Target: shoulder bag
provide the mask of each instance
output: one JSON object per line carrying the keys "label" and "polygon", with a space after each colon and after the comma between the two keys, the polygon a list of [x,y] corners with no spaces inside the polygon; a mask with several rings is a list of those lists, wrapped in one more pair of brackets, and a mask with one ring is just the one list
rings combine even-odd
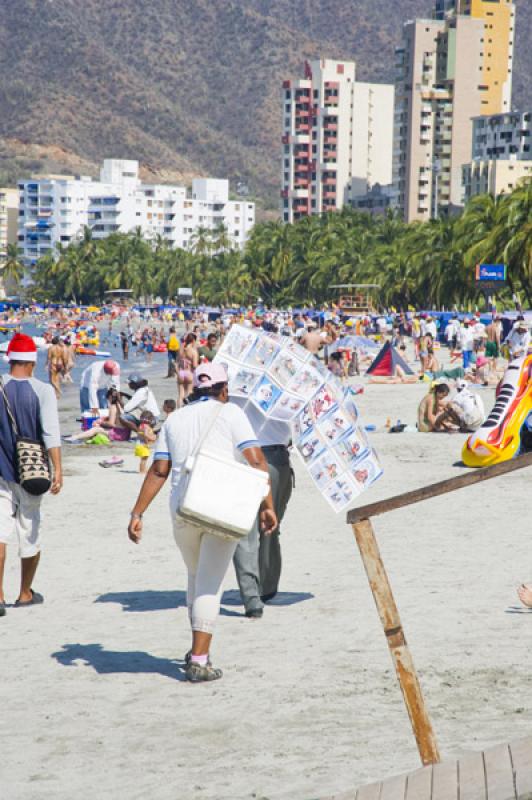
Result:
{"label": "shoulder bag", "polygon": [[247,535],[253,526],[262,500],[267,496],[269,488],[269,477],[268,473],[237,461],[224,454],[204,447],[207,438],[224,408],[220,403],[193,452],[185,463],[183,470],[186,474],[180,494],[177,512],[179,517],[209,532],[227,539],[239,540]]}
{"label": "shoulder bag", "polygon": [[51,469],[47,451],[42,441],[20,436],[17,424],[8,399],[2,379],[0,377],[0,389],[15,438],[15,455],[17,479],[17,483],[29,494],[37,496],[45,494],[51,488]]}

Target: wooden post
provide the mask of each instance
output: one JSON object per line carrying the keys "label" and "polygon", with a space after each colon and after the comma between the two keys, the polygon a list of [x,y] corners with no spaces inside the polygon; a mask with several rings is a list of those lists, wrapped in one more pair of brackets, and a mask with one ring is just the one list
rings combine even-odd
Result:
{"label": "wooden post", "polygon": [[370,519],[362,519],[352,526],[394,664],[406,707],[409,715],[422,763],[425,765],[439,762],[440,758],[436,740],[410,651],[405,638],[399,614],[388,578],[384,566]]}

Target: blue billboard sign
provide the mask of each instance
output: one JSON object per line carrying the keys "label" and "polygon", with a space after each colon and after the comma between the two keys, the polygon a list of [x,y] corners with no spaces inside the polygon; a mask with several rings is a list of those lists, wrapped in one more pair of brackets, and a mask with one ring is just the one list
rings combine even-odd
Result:
{"label": "blue billboard sign", "polygon": [[480,283],[486,282],[495,283],[504,283],[507,278],[507,267],[503,264],[480,264],[476,266],[476,281]]}

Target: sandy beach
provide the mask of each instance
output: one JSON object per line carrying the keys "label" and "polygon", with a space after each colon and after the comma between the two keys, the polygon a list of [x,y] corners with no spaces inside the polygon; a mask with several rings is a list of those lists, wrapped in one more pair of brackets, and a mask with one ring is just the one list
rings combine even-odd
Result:
{"label": "sandy beach", "polygon": [[[132,446],[113,446],[112,452],[125,456],[124,468],[104,471],[97,462],[111,451],[98,447],[64,447],[65,487],[59,498],[46,497],[43,554],[35,586],[47,599],[42,607],[9,610],[1,621],[3,754],[0,769],[0,797],[10,800],[63,800],[74,797],[173,800],[311,800],[419,766],[419,759],[385,641],[346,514],[334,515],[294,456],[297,486],[283,526],[284,569],[280,594],[259,622],[244,618],[233,572],[229,574],[213,650],[214,662],[225,670],[223,680],[212,685],[188,685],[179,664],[189,645],[185,600],[185,570],[172,538],[165,491],[146,516],[144,541],[137,548],[126,539],[128,514],[141,481]],[[504,614],[520,581],[532,579],[530,472],[526,470],[377,519],[375,528],[444,757],[531,733],[532,672],[529,666],[532,616]],[[366,503],[460,473],[461,435],[389,434],[383,429],[386,417],[412,423],[426,385],[367,386],[358,403],[364,421],[379,426],[371,438],[386,468],[384,478],[360,500]],[[174,382],[162,380],[166,364],[162,355],[146,373],[159,401],[174,394]],[[64,433],[76,429],[77,389],[68,387],[60,404]],[[17,597],[19,561],[10,549],[6,578],[8,603]],[[493,401],[493,389],[480,389],[488,411]]]}

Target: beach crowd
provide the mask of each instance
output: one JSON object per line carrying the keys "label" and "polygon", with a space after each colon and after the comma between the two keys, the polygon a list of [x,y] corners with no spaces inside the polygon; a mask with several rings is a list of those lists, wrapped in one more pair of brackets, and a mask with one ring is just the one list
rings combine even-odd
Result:
{"label": "beach crowd", "polygon": [[[20,592],[13,606],[22,607],[43,603],[44,597],[32,588],[41,552],[40,503],[46,489],[57,495],[62,485],[61,445],[132,445],[145,478],[129,517],[128,536],[137,545],[143,537],[143,516],[168,479],[171,483],[170,516],[174,537],[188,572],[187,601],[191,631],[191,646],[184,658],[185,675],[191,683],[218,680],[223,672],[211,662],[210,649],[225,576],[233,563],[247,619],[259,620],[278,591],[282,566],[280,528],[294,488],[291,454],[292,429],[288,423],[264,418],[259,411],[231,396],[227,371],[215,356],[234,324],[294,339],[336,377],[362,391],[371,391],[371,383],[426,385],[426,395],[413,407],[411,421],[393,423],[393,389],[390,394],[390,415],[382,427],[396,433],[461,433],[477,431],[487,418],[481,390],[499,385],[509,362],[525,357],[530,347],[530,325],[523,314],[396,313],[348,316],[333,308],[295,312],[263,309],[230,310],[136,309],[115,307],[90,313],[67,308],[28,310],[4,315],[9,375],[4,375],[0,393],[0,617],[6,613],[3,579],[7,545],[17,543],[22,566]],[[263,472],[264,491],[255,505],[252,522],[244,533],[229,523],[214,519],[211,511],[190,508],[190,489],[198,455],[204,449],[219,454],[221,478],[237,464],[245,481]],[[63,390],[74,382],[73,372],[87,356],[91,357],[79,376],[80,429],[60,436],[58,406]],[[41,484],[21,481],[23,440],[37,448]],[[148,378],[155,368],[163,367],[168,389],[157,399]],[[39,349],[45,354],[48,383],[38,380],[34,375]],[[101,467],[110,470],[124,463],[121,455],[99,460]],[[520,589],[521,602],[532,607],[532,590],[525,586]],[[39,326],[42,336],[29,336],[23,331],[28,324]]]}

